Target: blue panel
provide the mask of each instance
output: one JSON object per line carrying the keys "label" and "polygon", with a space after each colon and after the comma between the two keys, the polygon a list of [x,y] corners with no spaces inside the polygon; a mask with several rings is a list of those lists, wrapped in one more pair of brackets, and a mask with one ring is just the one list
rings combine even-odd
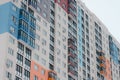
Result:
{"label": "blue panel", "polygon": [[119,62],[118,55],[119,57],[119,52],[118,48],[114,42],[113,42],[111,37],[109,37],[109,43],[110,53],[111,57],[116,64],[120,63]]}
{"label": "blue panel", "polygon": [[79,66],[82,67],[82,28],[81,23],[82,25],[81,20],[81,9],[78,5],[78,32],[77,30],[78,34],[78,39],[77,37],[78,41],[78,45],[79,57]]}
{"label": "blue panel", "polygon": [[[18,15],[19,11],[17,7],[10,2],[8,3],[6,3],[2,5],[0,5],[0,26],[1,30],[0,28],[0,34],[5,33],[3,32],[8,32],[12,34],[13,36],[17,37],[18,29],[17,25],[18,27],[18,18],[19,16]],[[11,32],[10,30],[11,26],[14,30],[14,32]]]}
{"label": "blue panel", "polygon": [[9,16],[10,12],[9,14],[10,10],[10,6],[9,8],[10,4],[8,3],[6,4],[0,5],[0,34],[5,33],[3,32],[8,32],[9,31],[8,20]]}
{"label": "blue panel", "polygon": [[24,41],[26,43],[32,47],[34,47],[35,43],[35,34],[36,30],[35,32],[36,26],[36,21],[35,17],[26,11],[22,9],[17,8],[13,3],[9,2],[7,3],[6,3],[2,5],[0,5],[0,34],[7,32],[8,32],[18,39],[20,39]]}

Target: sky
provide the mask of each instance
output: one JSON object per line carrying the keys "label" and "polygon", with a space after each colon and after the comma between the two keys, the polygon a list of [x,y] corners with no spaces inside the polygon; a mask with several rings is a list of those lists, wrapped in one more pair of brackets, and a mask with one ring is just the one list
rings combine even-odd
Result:
{"label": "sky", "polygon": [[104,23],[102,24],[105,24],[108,29],[116,39],[120,42],[120,0],[82,0],[88,8],[89,9]]}

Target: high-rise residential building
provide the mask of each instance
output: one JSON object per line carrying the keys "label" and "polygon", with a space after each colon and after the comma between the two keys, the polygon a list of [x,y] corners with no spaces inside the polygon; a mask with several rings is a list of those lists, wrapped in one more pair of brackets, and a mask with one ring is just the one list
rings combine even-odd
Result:
{"label": "high-rise residential building", "polygon": [[102,22],[88,9],[82,1],[78,0],[0,0],[0,61],[0,80],[120,80],[120,46],[119,42],[115,39]]}

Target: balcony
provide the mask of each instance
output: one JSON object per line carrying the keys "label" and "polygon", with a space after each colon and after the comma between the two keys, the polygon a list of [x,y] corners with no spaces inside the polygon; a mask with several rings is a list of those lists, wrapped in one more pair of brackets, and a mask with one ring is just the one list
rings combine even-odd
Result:
{"label": "balcony", "polygon": [[37,9],[37,0],[28,0],[28,5],[30,5],[36,9]]}
{"label": "balcony", "polygon": [[21,65],[22,67],[23,63],[23,62],[17,59],[17,64]]}
{"label": "balcony", "polygon": [[25,21],[21,19],[19,21],[19,29],[25,31],[23,32],[28,32],[28,23]]}
{"label": "balcony", "polygon": [[105,61],[105,57],[104,56],[100,56],[99,58],[100,60]]}
{"label": "balcony", "polygon": [[74,71],[68,70],[68,74],[74,75]]}
{"label": "balcony", "polygon": [[20,9],[20,19],[22,19],[28,22],[29,20],[29,13],[27,13],[24,9]]}
{"label": "balcony", "polygon": [[31,58],[31,56],[27,54],[25,54],[25,57],[30,60]]}
{"label": "balcony", "polygon": [[68,48],[70,48],[74,50],[76,50],[76,46],[72,44],[68,44]]}
{"label": "balcony", "polygon": [[36,28],[36,18],[35,20],[34,16],[30,15],[30,24],[35,30]]}
{"label": "balcony", "polygon": [[18,49],[17,52],[21,54],[23,54],[25,52],[21,50],[22,49],[16,48]]}
{"label": "balcony", "polygon": [[69,4],[69,8],[71,8],[75,10],[77,9],[76,3],[74,3],[70,2]]}
{"label": "balcony", "polygon": [[68,59],[68,64],[72,66],[75,66],[74,60],[70,57]]}
{"label": "balcony", "polygon": [[78,55],[74,54],[76,53],[68,52],[68,56],[70,56],[74,58]]}
{"label": "balcony", "polygon": [[106,75],[106,71],[100,71],[100,74],[105,75]]}
{"label": "balcony", "polygon": [[49,71],[48,74],[48,80],[57,80],[57,74],[53,71]]}
{"label": "balcony", "polygon": [[102,64],[101,62],[100,67],[104,67],[105,69],[106,66],[103,62]]}

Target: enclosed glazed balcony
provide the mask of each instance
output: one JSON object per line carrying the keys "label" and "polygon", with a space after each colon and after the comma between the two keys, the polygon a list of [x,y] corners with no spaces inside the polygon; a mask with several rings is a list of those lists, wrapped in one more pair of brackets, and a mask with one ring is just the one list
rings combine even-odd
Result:
{"label": "enclosed glazed balcony", "polygon": [[20,19],[24,19],[25,21],[29,21],[29,13],[27,13],[24,9],[20,9]]}
{"label": "enclosed glazed balcony", "polygon": [[99,58],[100,60],[105,61],[105,57],[104,56],[100,56]]}
{"label": "enclosed glazed balcony", "polygon": [[28,5],[30,5],[36,9],[37,7],[37,0],[28,0]]}
{"label": "enclosed glazed balcony", "polygon": [[57,74],[53,71],[49,71],[48,74],[48,80],[57,80]]}
{"label": "enclosed glazed balcony", "polygon": [[105,63],[101,63],[100,66],[101,67],[106,68],[106,67]]}
{"label": "enclosed glazed balcony", "polygon": [[74,50],[78,49],[77,48],[75,45],[75,43],[73,39],[69,38],[68,41],[68,48],[70,48]]}
{"label": "enclosed glazed balcony", "polygon": [[72,14],[72,16],[76,21],[77,17],[76,14],[77,16],[77,10],[76,1],[74,0],[69,0],[68,3],[68,12],[71,16]]}
{"label": "enclosed glazed balcony", "polygon": [[75,52],[76,51],[71,50],[73,49],[68,48],[68,56],[70,56],[74,58],[77,56]]}
{"label": "enclosed glazed balcony", "polygon": [[100,71],[100,74],[105,75],[106,73],[106,71]]}

